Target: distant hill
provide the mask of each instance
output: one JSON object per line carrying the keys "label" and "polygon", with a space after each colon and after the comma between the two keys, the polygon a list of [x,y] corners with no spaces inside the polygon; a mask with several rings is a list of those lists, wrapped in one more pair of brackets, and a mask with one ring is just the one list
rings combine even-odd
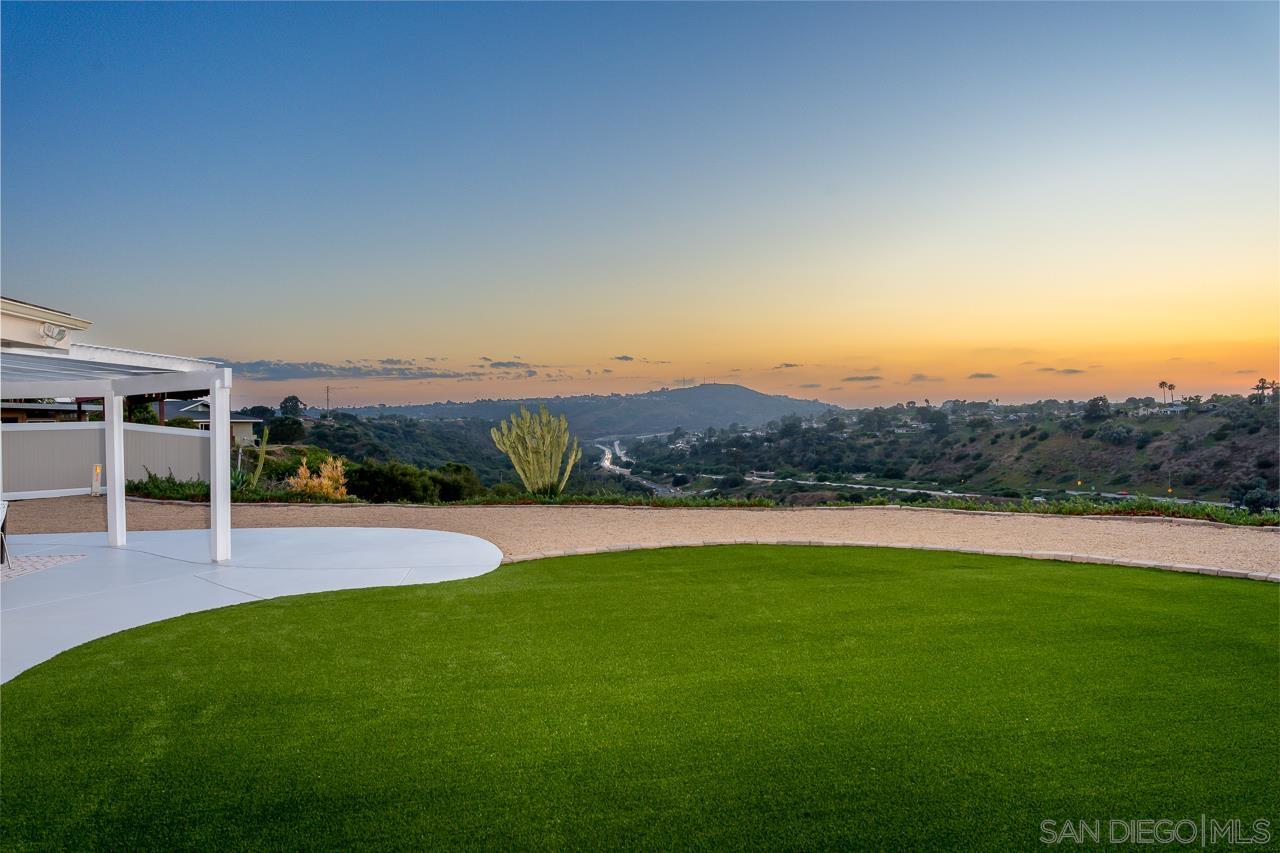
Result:
{"label": "distant hill", "polygon": [[342,409],[359,416],[402,415],[412,418],[435,419],[476,418],[491,421],[501,420],[523,405],[532,409],[542,402],[554,413],[568,416],[572,431],[584,439],[621,435],[637,435],[668,432],[679,426],[688,429],[699,429],[709,426],[722,428],[734,423],[744,426],[758,426],[787,415],[816,416],[833,407],[821,402],[761,393],[737,384],[704,384],[688,388],[666,389],[643,393],[476,401],[464,403],[449,402],[406,406],[374,406]]}

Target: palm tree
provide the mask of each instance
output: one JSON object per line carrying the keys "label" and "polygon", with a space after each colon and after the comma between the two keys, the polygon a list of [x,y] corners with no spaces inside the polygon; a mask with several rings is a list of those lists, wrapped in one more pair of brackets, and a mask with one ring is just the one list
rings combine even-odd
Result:
{"label": "palm tree", "polygon": [[1169,384],[1167,381],[1159,381],[1158,386],[1162,391],[1162,404],[1166,398],[1164,392],[1168,390]]}
{"label": "palm tree", "polygon": [[1171,404],[1174,402],[1174,392],[1176,388],[1176,385],[1172,383],[1167,383],[1167,386],[1169,394],[1169,400]]}

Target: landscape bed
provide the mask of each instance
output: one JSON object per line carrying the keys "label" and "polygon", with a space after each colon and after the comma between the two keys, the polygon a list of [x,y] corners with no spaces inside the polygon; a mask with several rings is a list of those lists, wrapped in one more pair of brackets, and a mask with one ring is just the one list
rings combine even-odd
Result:
{"label": "landscape bed", "polygon": [[523,562],[465,582],[299,596],[195,614],[118,634],[69,651],[4,686],[2,845],[7,849],[74,846],[110,848],[364,846],[708,847],[1029,848],[1038,845],[1044,820],[1209,816],[1250,822],[1280,812],[1277,676],[1280,671],[1276,587],[1194,575],[953,553],[879,549],[736,546],[635,552]]}
{"label": "landscape bed", "polygon": [[[1243,508],[1201,503],[1183,504],[1151,498],[1137,497],[1125,500],[1100,500],[1078,497],[1063,500],[997,499],[954,497],[927,497],[886,488],[857,501],[826,501],[815,505],[836,507],[909,505],[922,508],[1083,516],[1088,515],[1136,516],[1202,520],[1235,525],[1271,527],[1280,526],[1280,511],[1252,512]],[[551,497],[522,494],[487,494],[445,502],[422,503],[421,505],[572,505],[689,508],[767,508],[780,506],[779,502],[763,497],[725,497],[706,495],[569,494]],[[208,502],[208,484],[202,481],[178,481],[173,478],[151,475],[145,479],[128,481],[126,488],[128,496],[159,500]],[[245,488],[233,490],[233,500],[238,503],[358,503],[360,499],[352,496],[330,499],[278,489],[268,491]],[[393,503],[419,504],[413,500]]]}

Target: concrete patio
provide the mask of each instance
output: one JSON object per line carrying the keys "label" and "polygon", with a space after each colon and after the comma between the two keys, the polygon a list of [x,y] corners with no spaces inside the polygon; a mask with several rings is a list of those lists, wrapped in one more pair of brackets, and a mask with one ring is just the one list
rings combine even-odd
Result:
{"label": "concrete patio", "polygon": [[0,587],[0,681],[5,681],[63,651],[101,636],[188,613],[282,596],[334,590],[430,583],[472,577],[494,570],[503,558],[498,548],[482,538],[444,531],[385,528],[310,527],[235,530],[236,557],[216,564],[209,561],[207,529],[133,532],[126,547],[107,547],[101,533],[16,534],[8,538],[13,557],[41,557],[48,567],[9,578]]}

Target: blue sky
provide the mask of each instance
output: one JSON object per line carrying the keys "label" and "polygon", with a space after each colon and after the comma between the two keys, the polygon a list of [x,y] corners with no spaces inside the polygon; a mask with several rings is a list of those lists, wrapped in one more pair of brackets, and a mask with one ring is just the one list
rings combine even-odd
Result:
{"label": "blue sky", "polygon": [[[1275,4],[871,4],[847,5],[3,4],[3,273],[5,293],[92,317],[101,342],[232,358],[332,363],[429,358],[459,373],[359,391],[370,399],[435,399],[479,393],[546,393],[545,381],[580,390],[638,390],[686,376],[745,374],[773,390],[814,387],[844,403],[898,394],[892,387],[839,389],[838,374],[941,375],[990,373],[1007,383],[1018,361],[1122,362],[1117,337],[1154,358],[1198,358],[1205,382],[1275,353],[1278,11]],[[488,382],[480,356],[536,366]],[[1037,353],[1037,358],[978,357],[978,349]],[[782,382],[773,366],[796,363],[806,374]],[[1236,316],[1233,326],[1206,321],[1206,311]],[[1232,338],[1252,348],[1215,357]],[[1117,373],[1104,390],[1133,380]]]}

